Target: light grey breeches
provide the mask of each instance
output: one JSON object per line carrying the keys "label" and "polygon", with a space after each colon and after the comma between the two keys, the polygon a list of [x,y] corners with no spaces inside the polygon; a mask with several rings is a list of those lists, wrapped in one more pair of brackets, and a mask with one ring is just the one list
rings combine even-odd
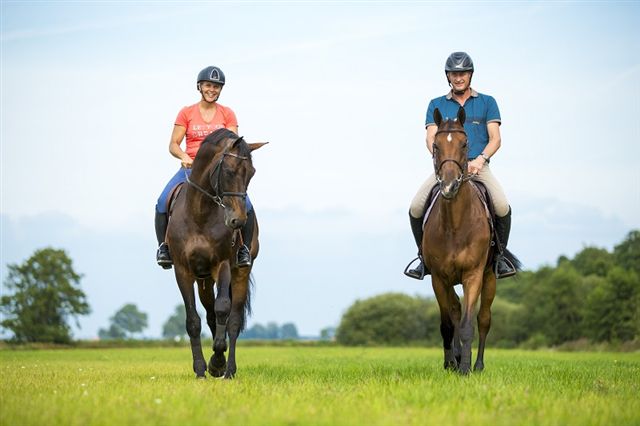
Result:
{"label": "light grey breeches", "polygon": [[[483,183],[486,187],[491,197],[496,215],[500,217],[506,216],[509,211],[509,203],[501,186],[492,173],[488,165],[485,164],[482,168],[479,173],[474,179]],[[436,184],[435,173],[432,173],[421,186],[412,201],[410,207],[410,215],[415,218],[419,218],[423,216],[425,212],[425,203],[430,191]]]}

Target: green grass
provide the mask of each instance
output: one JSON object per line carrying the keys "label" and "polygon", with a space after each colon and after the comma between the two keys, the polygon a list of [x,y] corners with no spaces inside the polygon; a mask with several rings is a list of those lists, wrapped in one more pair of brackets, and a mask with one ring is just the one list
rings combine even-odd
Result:
{"label": "green grass", "polygon": [[307,424],[330,425],[507,425],[520,424],[543,425],[640,425],[640,353],[562,353],[488,349],[485,358],[486,372],[465,377],[443,371],[441,350],[417,348],[268,347],[240,346],[238,350],[238,377],[230,382],[217,379],[196,380],[191,370],[190,350],[185,348],[83,349],[55,350],[0,350],[0,425],[186,425]]}

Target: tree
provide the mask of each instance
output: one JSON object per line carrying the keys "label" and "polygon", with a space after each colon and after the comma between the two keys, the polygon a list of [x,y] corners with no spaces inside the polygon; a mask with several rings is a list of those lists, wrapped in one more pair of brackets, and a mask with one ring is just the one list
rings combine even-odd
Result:
{"label": "tree", "polygon": [[625,269],[635,270],[636,274],[640,275],[640,230],[631,230],[625,239],[625,240],[614,248],[614,256],[617,265]]}
{"label": "tree", "polygon": [[388,293],[355,302],[343,316],[336,332],[336,338],[339,343],[349,345],[364,345],[377,344],[388,345],[405,344],[412,341],[426,341],[429,337],[433,337],[436,331],[439,335],[439,315],[435,301],[398,293]]}
{"label": "tree", "polygon": [[1,296],[0,309],[6,318],[0,323],[3,328],[11,330],[14,334],[14,340],[21,342],[44,342],[67,343],[71,340],[70,328],[67,322],[72,317],[79,328],[78,316],[90,313],[90,308],[80,287],[81,275],[74,271],[72,261],[64,250],[48,248],[38,250],[21,265],[13,264],[7,265],[9,273],[4,285],[6,289],[12,290],[13,294]]}
{"label": "tree", "polygon": [[187,335],[186,330],[186,312],[183,304],[178,304],[176,307],[174,312],[167,320],[163,325],[162,337],[169,339],[173,339],[178,337],[182,338]]}
{"label": "tree", "polygon": [[593,341],[628,341],[640,336],[640,277],[633,270],[625,270],[619,267],[615,267],[609,273],[603,283],[592,291],[588,297],[585,318],[587,334]]}
{"label": "tree", "polygon": [[280,328],[280,336],[278,336],[282,339],[287,339],[291,340],[298,339],[299,337],[297,329],[294,323],[284,323]]}
{"label": "tree", "polygon": [[323,328],[320,332],[320,339],[323,340],[331,340],[331,341],[335,340],[336,328],[334,327],[325,327],[327,328]]}
{"label": "tree", "polygon": [[614,265],[614,258],[611,253],[604,249],[593,247],[586,247],[577,254],[571,262],[572,264],[579,273],[585,276],[593,274],[602,277],[606,276],[608,272]]}
{"label": "tree", "polygon": [[111,324],[109,330],[99,329],[99,338],[110,339],[132,338],[135,333],[143,332],[141,331],[147,327],[147,314],[139,311],[135,304],[126,304],[115,313],[110,319]]}
{"label": "tree", "polygon": [[550,344],[558,344],[577,339],[583,336],[582,323],[585,301],[586,287],[584,277],[578,273],[571,264],[564,263],[553,269],[546,267],[535,273],[534,283],[523,301],[524,311],[528,317],[527,333],[531,336],[539,333],[545,336]]}

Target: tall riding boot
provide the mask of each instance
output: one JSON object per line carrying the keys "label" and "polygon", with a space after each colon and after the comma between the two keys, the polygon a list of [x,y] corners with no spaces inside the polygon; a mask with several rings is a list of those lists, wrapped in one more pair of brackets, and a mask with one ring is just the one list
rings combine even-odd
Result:
{"label": "tall riding boot", "polygon": [[164,269],[170,269],[173,264],[169,251],[168,245],[165,243],[165,239],[168,222],[168,218],[166,213],[159,213],[156,209],[155,216],[155,228],[157,239],[159,245],[156,257],[157,263]]}
{"label": "tall riding boot", "polygon": [[[423,237],[422,218],[414,218],[409,214],[411,229],[418,248],[418,257],[410,262],[405,269],[405,275],[415,279],[422,280],[429,272],[424,263],[422,255],[422,241]],[[412,269],[408,268],[417,260],[419,261],[416,267]]]}
{"label": "tall riding boot", "polygon": [[496,256],[495,263],[495,274],[498,279],[510,277],[515,275],[517,271],[515,267],[509,259],[504,254],[508,243],[511,225],[511,208],[509,208],[507,215],[503,217],[496,216],[495,224],[499,242],[499,251]]}
{"label": "tall riding boot", "polygon": [[241,233],[244,244],[239,247],[237,255],[237,267],[247,267],[252,265],[252,261],[250,253],[250,248],[253,236],[255,217],[255,212],[253,208],[247,212],[247,220],[245,224],[241,229]]}

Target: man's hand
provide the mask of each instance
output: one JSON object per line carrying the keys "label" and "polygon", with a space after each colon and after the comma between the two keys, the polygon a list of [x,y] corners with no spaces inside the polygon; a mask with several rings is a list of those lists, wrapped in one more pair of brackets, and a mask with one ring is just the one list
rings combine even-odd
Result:
{"label": "man's hand", "polygon": [[485,160],[482,157],[478,157],[473,160],[468,162],[468,171],[470,175],[477,175],[485,164]]}

